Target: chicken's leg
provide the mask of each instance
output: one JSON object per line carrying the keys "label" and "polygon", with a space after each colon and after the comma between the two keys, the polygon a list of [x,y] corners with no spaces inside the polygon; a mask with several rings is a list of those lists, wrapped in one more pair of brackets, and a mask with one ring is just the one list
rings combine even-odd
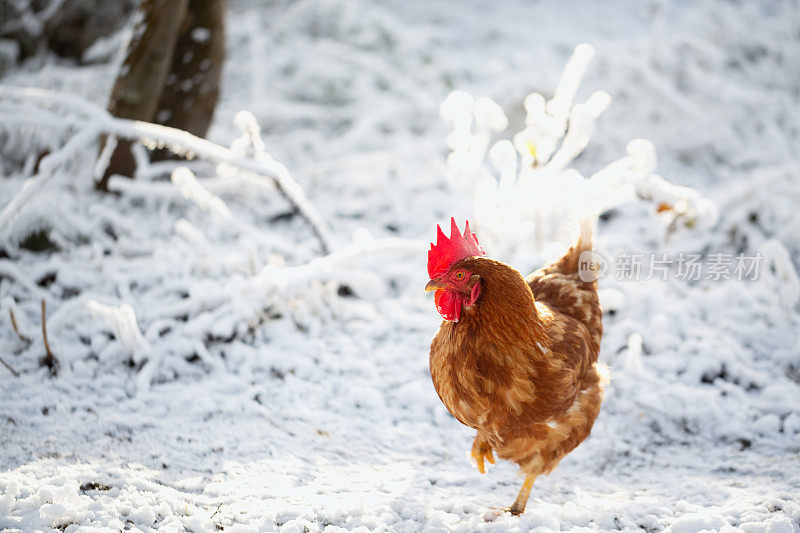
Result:
{"label": "chicken's leg", "polygon": [[476,462],[477,468],[480,473],[485,473],[484,459],[490,463],[495,465],[495,460],[491,445],[487,442],[481,439],[480,436],[476,436],[472,447],[471,456]]}
{"label": "chicken's leg", "polygon": [[527,474],[516,500],[508,510],[513,515],[519,515],[523,513],[525,509],[533,483],[536,477],[534,474]]}

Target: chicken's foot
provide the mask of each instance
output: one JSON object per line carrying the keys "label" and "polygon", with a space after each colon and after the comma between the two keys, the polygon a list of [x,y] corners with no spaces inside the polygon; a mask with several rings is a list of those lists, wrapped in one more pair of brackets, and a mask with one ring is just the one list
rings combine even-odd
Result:
{"label": "chicken's foot", "polygon": [[472,458],[475,459],[477,468],[480,473],[485,473],[484,459],[490,463],[495,465],[495,460],[491,446],[488,442],[476,437],[473,443],[471,454]]}
{"label": "chicken's foot", "polygon": [[510,508],[506,510],[515,516],[524,513],[531,489],[536,476],[533,474],[527,474],[525,478],[524,482],[516,499]]}

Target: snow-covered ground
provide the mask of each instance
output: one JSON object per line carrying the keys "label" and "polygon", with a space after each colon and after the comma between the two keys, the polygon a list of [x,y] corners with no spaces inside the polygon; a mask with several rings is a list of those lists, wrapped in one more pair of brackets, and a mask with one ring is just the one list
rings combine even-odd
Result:
{"label": "snow-covered ground", "polygon": [[[450,2],[333,0],[261,3],[255,0],[231,0],[223,94],[209,138],[225,147],[235,142],[250,110],[260,126],[267,153],[286,166],[331,228],[340,250],[333,260],[295,269],[321,255],[311,229],[265,178],[199,162],[170,182],[169,171],[111,184],[120,194],[98,196],[91,191],[95,146],[76,153],[2,234],[0,354],[21,376],[0,369],[0,530],[338,531],[717,530],[800,532],[800,282],[800,7],[797,2],[573,1]],[[449,125],[439,117],[439,105],[453,89],[491,98],[503,107],[513,133],[524,127],[523,98],[533,90],[551,97],[567,58],[581,41],[597,49],[576,99],[604,89],[613,99],[575,167],[587,176],[624,155],[627,142],[640,136],[656,144],[659,173],[672,183],[693,187],[719,209],[715,226],[671,227],[654,204],[635,199],[604,214],[598,227],[597,249],[613,266],[601,283],[606,311],[602,356],[614,375],[592,436],[547,476],[537,480],[525,515],[516,518],[491,511],[510,504],[522,483],[513,466],[501,463],[480,476],[467,458],[473,434],[446,413],[430,383],[427,348],[440,320],[425,287],[425,245],[438,222],[475,217],[471,183],[446,180]],[[0,97],[0,201],[5,207],[31,173],[24,161],[37,145],[57,150],[75,131],[67,121],[23,127],[11,100]],[[21,67],[2,80],[3,85],[50,88],[104,103],[119,59],[114,38],[91,51],[110,60],[78,66],[52,60]],[[613,268],[623,256],[701,254],[704,277],[717,254],[763,258],[756,280],[687,280],[676,272],[628,281]],[[55,378],[41,367],[40,300],[47,300],[48,337],[61,368]],[[522,272],[536,268],[513,233],[501,248]],[[41,253],[18,247],[20,239],[43,226],[55,247]],[[8,310],[14,309],[20,331],[33,342],[21,342],[11,327]],[[204,198],[196,182],[225,202]]]}

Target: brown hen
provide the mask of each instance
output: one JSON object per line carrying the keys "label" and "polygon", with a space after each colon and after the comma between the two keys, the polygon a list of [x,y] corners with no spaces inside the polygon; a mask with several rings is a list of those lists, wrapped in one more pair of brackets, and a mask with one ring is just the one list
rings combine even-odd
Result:
{"label": "brown hen", "polygon": [[451,414],[462,423],[478,431],[471,451],[480,472],[484,473],[484,460],[494,463],[493,450],[499,458],[516,462],[525,476],[524,484],[509,511],[516,515],[524,512],[534,478],[552,471],[563,457],[586,439],[599,412],[603,390],[597,362],[602,332],[601,311],[598,298],[591,254],[580,255],[591,250],[591,222],[581,223],[581,236],[563,257],[525,278],[508,265],[485,257],[468,223],[463,236],[451,218],[451,238],[447,238],[438,226],[437,244],[431,246],[428,263],[430,278],[425,290],[435,290],[436,307],[444,319],[431,345],[430,372],[437,393]]}

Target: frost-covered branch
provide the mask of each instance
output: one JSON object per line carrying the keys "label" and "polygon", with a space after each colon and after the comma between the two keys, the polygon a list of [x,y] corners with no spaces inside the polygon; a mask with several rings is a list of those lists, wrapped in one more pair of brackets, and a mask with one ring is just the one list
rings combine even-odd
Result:
{"label": "frost-covered branch", "polygon": [[[267,265],[257,275],[244,279],[232,279],[226,284],[215,287],[206,287],[182,306],[178,312],[200,312],[196,318],[190,320],[188,328],[197,334],[210,332],[212,327],[219,326],[211,322],[220,316],[224,316],[226,321],[251,321],[268,302],[281,305],[298,292],[306,289],[314,281],[357,280],[363,286],[371,276],[366,269],[352,270],[353,265],[358,259],[392,253],[420,253],[425,250],[424,242],[397,238],[374,239],[367,233],[363,232],[356,235],[353,243],[332,253],[298,266]],[[230,335],[234,331],[226,331],[223,335]]]}
{"label": "frost-covered branch", "polygon": [[678,186],[670,183],[660,176],[655,174],[650,174],[637,183],[637,192],[641,198],[650,200],[656,205],[657,211],[662,213],[666,212],[671,213],[673,218],[670,225],[673,230],[678,221],[682,221],[684,225],[698,229],[709,229],[718,221],[718,209],[715,203],[701,196],[698,191],[688,187]]}
{"label": "frost-covered branch", "polygon": [[0,232],[7,230],[19,214],[37,194],[41,192],[55,176],[57,170],[79,152],[93,143],[100,133],[100,126],[95,123],[89,123],[66,143],[60,150],[43,158],[39,166],[39,173],[25,182],[22,189],[0,212]]}
{"label": "frost-covered branch", "polygon": [[308,222],[319,240],[324,253],[335,249],[333,236],[315,207],[308,201],[303,190],[293,179],[284,165],[275,160],[265,152],[260,153],[258,159],[239,156],[230,149],[192,135],[184,131],[149,123],[113,117],[101,108],[77,97],[36,89],[0,86],[0,98],[26,102],[34,102],[42,106],[57,106],[86,117],[86,126],[61,149],[42,162],[41,170],[36,180],[28,184],[6,207],[0,215],[0,231],[4,231],[35,194],[50,181],[53,172],[77,152],[94,142],[101,134],[139,142],[152,149],[164,147],[175,153],[191,158],[197,157],[216,163],[222,163],[271,179],[280,193],[289,201]]}
{"label": "frost-covered branch", "polygon": [[[267,307],[290,313],[292,302],[300,298],[306,298],[317,282],[336,281],[352,284],[366,296],[373,296],[382,290],[379,279],[367,269],[355,266],[359,261],[369,257],[382,257],[392,254],[421,254],[425,249],[424,242],[397,238],[374,239],[366,232],[360,232],[353,238],[353,243],[327,255],[298,266],[268,265],[252,277],[235,277],[223,284],[205,284],[196,288],[189,297],[178,305],[161,310],[161,317],[155,318],[143,337],[131,309],[101,306],[95,302],[89,302],[90,307],[110,318],[110,326],[136,362],[146,360],[137,380],[139,390],[146,390],[163,361],[166,353],[192,351],[212,368],[220,366],[221,362],[209,352],[203,341],[210,339],[230,339],[258,323]],[[171,333],[160,337],[158,330],[167,326]],[[175,320],[175,316],[186,316],[185,322]],[[156,351],[148,348],[156,344],[160,347]]]}
{"label": "frost-covered branch", "polygon": [[[641,197],[669,207],[673,217],[671,227],[680,219],[686,227],[708,227],[716,221],[716,206],[688,187],[678,187],[653,174],[656,164],[655,147],[648,141],[639,138],[628,144],[627,155],[612,163],[587,179],[569,165],[585,150],[594,133],[597,119],[608,107],[612,99],[605,91],[595,91],[584,103],[573,105],[581,80],[595,51],[590,45],[580,44],[567,63],[551,100],[538,93],[529,94],[524,101],[526,113],[525,128],[513,137],[513,143],[507,139],[499,140],[488,150],[490,135],[507,127],[509,121],[499,106],[486,98],[473,102],[472,96],[462,91],[452,92],[440,107],[440,116],[453,123],[453,130],[445,142],[453,150],[448,157],[448,180],[455,189],[463,189],[463,183],[474,184],[474,201],[477,224],[487,245],[504,258],[519,253],[518,261],[538,262],[544,246],[553,243],[567,244],[574,237],[568,230],[575,220],[588,214],[599,215],[623,203]],[[492,167],[485,165],[487,153]]]}
{"label": "frost-covered branch", "polygon": [[610,105],[611,97],[603,91],[597,91],[583,104],[575,106],[570,113],[569,127],[563,139],[561,147],[547,164],[548,169],[554,171],[561,171],[585,149],[594,131],[595,122],[603,111]]}
{"label": "frost-covered branch", "polygon": [[149,350],[149,345],[141,334],[133,308],[129,305],[114,306],[103,304],[91,299],[86,305],[94,315],[103,320],[107,328],[113,331],[124,351],[134,362],[139,363]]}
{"label": "frost-covered branch", "polygon": [[[383,281],[363,262],[376,258],[411,255],[422,256],[426,247],[423,241],[394,238],[374,239],[365,231],[356,232],[352,243],[332,253],[297,266],[286,266],[274,261],[251,276],[233,275],[220,282],[215,280],[175,279],[168,283],[159,281],[158,288],[150,291],[148,301],[159,303],[134,310],[133,306],[124,302],[125,296],[118,298],[87,294],[63,303],[49,319],[49,329],[58,332],[77,327],[86,328],[93,335],[99,330],[113,334],[113,339],[97,347],[98,358],[102,362],[116,359],[133,363],[139,370],[135,380],[138,391],[147,391],[154,380],[169,374],[170,366],[194,354],[208,369],[222,368],[225,364],[213,346],[221,340],[227,344],[234,338],[244,336],[264,320],[268,310],[291,316],[298,302],[324,317],[337,295],[327,282],[337,282],[350,286],[356,294],[368,299],[383,292]],[[167,301],[164,295],[174,291],[185,292],[184,299]],[[111,262],[106,262],[105,269],[112,271],[123,281],[125,275]],[[129,269],[139,273],[139,267],[126,263]],[[5,299],[2,307],[11,309],[11,303]],[[143,281],[141,274],[134,279]]]}
{"label": "frost-covered branch", "polygon": [[588,66],[595,54],[594,48],[590,44],[582,43],[576,46],[572,55],[566,64],[559,82],[554,92],[554,97],[547,103],[547,113],[565,126],[566,119],[570,114],[572,103]]}
{"label": "frost-covered branch", "polygon": [[[100,364],[124,361],[137,370],[137,389],[146,390],[155,381],[184,370],[194,360],[211,369],[223,368],[226,363],[220,356],[218,343],[247,338],[266,317],[288,316],[300,329],[327,317],[358,316],[365,303],[343,299],[347,295],[370,297],[385,290],[380,279],[362,260],[394,254],[424,254],[425,243],[400,239],[374,239],[360,232],[349,246],[335,247],[329,230],[285,167],[269,156],[253,115],[239,112],[235,121],[242,134],[229,149],[170,128],[111,117],[105,111],[81,99],[47,91],[0,87],[0,103],[17,108],[15,117],[29,125],[43,124],[51,128],[62,117],[61,132],[69,132],[66,143],[40,161],[37,175],[7,205],[0,218],[6,231],[25,207],[54,179],[65,174],[58,170],[71,159],[91,151],[99,138],[108,139],[93,174],[101,173],[114,140],[135,140],[140,150],[165,147],[177,153],[214,164],[203,167],[190,160],[184,164],[143,164],[137,180],[111,179],[111,189],[167,210],[169,204],[182,197],[211,215],[208,227],[194,223],[191,213],[173,222],[174,232],[166,228],[167,245],[144,237],[141,230],[117,211],[124,203],[110,207],[102,201],[76,213],[64,208],[58,223],[79,228],[93,246],[76,264],[57,266],[57,286],[40,285],[42,278],[49,279],[50,271],[22,272],[10,261],[0,261],[0,271],[13,279],[17,298],[44,297],[81,287],[79,294],[57,306],[45,328],[60,338],[66,336],[90,345]],[[256,186],[268,192],[277,188],[310,223],[327,254],[305,263],[286,266],[285,261],[305,258],[308,250],[269,234],[236,212],[218,193],[248,194]],[[96,291],[85,291],[87,277],[96,278],[99,271],[104,272]],[[215,170],[217,177],[199,180],[190,169]],[[71,365],[70,352],[58,353],[63,363]],[[31,353],[42,348],[38,341],[23,353]],[[172,183],[151,178],[170,174]],[[340,286],[347,285],[346,295],[339,294]]]}

